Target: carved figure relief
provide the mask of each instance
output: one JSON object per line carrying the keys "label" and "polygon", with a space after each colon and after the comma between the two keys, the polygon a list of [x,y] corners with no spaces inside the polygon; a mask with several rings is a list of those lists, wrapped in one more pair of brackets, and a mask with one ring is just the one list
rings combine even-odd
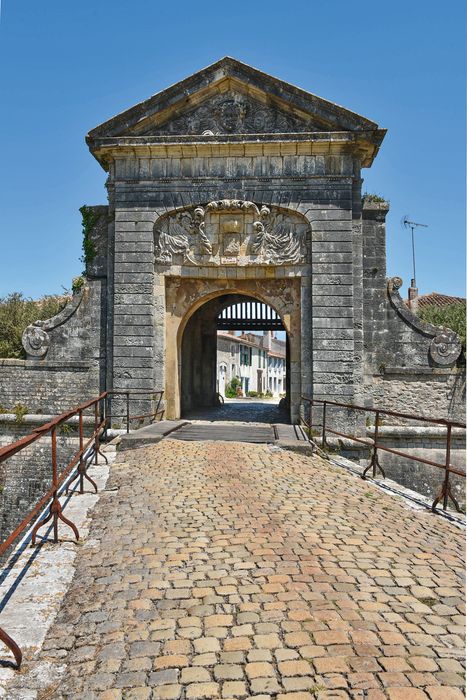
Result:
{"label": "carved figure relief", "polygon": [[238,132],[243,128],[243,124],[247,111],[247,107],[243,101],[236,101],[233,99],[229,99],[220,103],[214,113],[221,128],[228,132]]}
{"label": "carved figure relief", "polygon": [[168,217],[166,227],[162,229],[156,229],[157,240],[156,241],[156,255],[155,260],[159,263],[172,264],[174,254],[182,256],[183,262],[189,262],[195,265],[197,264],[194,258],[194,249],[198,248],[203,252],[209,255],[212,253],[211,245],[204,232],[204,209],[197,207],[192,214],[186,211],[179,213],[172,217]]}
{"label": "carved figure relief", "polygon": [[293,212],[263,205],[260,209],[254,202],[241,200],[217,200],[195,208],[171,213],[159,219],[155,225],[155,263],[162,265],[270,265],[301,264],[307,261],[307,234],[310,226],[303,218]]}
{"label": "carved figure relief", "polygon": [[311,119],[307,118],[302,119],[279,108],[264,104],[251,98],[234,92],[214,97],[186,113],[171,119],[164,124],[150,127],[140,135],[177,134],[202,134],[215,135],[225,133],[273,133],[308,132],[322,130],[320,126],[313,123]]}
{"label": "carved figure relief", "polygon": [[288,264],[298,264],[304,261],[304,253],[305,249],[303,235],[295,233],[292,223],[284,213],[272,213],[268,207],[262,206],[260,213],[260,220],[253,223],[256,235],[251,245],[252,251],[262,263],[275,265]]}

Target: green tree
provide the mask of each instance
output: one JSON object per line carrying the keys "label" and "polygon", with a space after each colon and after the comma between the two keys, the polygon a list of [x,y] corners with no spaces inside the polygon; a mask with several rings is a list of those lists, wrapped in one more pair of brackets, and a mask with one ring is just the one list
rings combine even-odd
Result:
{"label": "green tree", "polygon": [[451,329],[457,333],[461,341],[463,350],[461,357],[463,363],[465,363],[466,337],[466,306],[462,303],[454,303],[442,307],[434,306],[423,307],[419,308],[418,313],[420,318],[434,325],[446,327]]}
{"label": "green tree", "polygon": [[36,301],[25,297],[19,292],[14,292],[0,299],[0,358],[21,358],[25,356],[21,340],[24,329],[30,324],[37,320],[48,319],[55,315],[64,307],[68,300],[62,296],[47,295]]}

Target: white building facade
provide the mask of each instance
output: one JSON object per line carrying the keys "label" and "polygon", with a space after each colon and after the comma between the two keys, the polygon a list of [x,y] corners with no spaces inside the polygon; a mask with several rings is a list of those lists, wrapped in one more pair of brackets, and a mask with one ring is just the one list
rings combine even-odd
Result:
{"label": "white building facade", "polygon": [[235,331],[219,331],[217,337],[217,386],[219,394],[225,396],[226,388],[233,378],[238,378],[241,383],[242,392],[244,396],[269,393],[275,397],[279,397],[286,393],[286,342],[276,338],[272,331],[264,331],[262,336],[251,333],[242,333],[236,336]]}

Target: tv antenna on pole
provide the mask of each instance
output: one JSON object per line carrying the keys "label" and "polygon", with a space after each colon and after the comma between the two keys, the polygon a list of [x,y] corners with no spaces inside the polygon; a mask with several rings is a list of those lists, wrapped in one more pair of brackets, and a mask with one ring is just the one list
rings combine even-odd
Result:
{"label": "tv antenna on pole", "polygon": [[405,215],[401,221],[401,225],[405,228],[411,228],[412,246],[413,270],[413,278],[411,282],[411,286],[415,288],[416,286],[416,273],[415,254],[414,233],[414,229],[418,227],[429,227],[427,225],[409,220],[408,215]]}

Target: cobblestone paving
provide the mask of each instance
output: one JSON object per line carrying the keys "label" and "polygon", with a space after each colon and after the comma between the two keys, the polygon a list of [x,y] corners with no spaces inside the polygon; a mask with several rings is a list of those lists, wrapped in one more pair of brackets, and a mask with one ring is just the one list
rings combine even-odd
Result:
{"label": "cobblestone paving", "polygon": [[288,411],[278,407],[279,400],[277,399],[266,401],[246,399],[225,399],[225,403],[219,406],[210,408],[201,408],[195,409],[187,413],[183,416],[189,420],[233,422],[250,423],[289,423]]}
{"label": "cobblestone paving", "polygon": [[[463,532],[432,514],[411,511],[402,500],[388,496],[323,461],[262,445],[202,442],[186,443],[169,440],[124,454],[125,463],[114,463],[108,488],[95,508],[92,546],[83,547],[72,587],[45,643],[40,662],[66,666],[60,687],[44,689],[38,697],[111,700],[254,698],[258,700],[344,700],[459,700],[463,699]],[[29,675],[26,663],[23,684]]]}

